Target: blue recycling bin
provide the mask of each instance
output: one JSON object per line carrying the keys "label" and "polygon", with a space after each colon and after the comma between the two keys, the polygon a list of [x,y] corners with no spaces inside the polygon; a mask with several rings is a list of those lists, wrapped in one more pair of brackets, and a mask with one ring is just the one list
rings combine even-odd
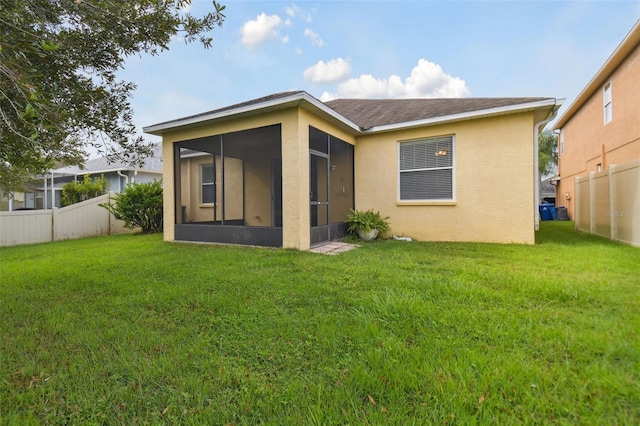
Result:
{"label": "blue recycling bin", "polygon": [[540,218],[542,221],[555,220],[556,220],[556,210],[554,205],[550,204],[540,204],[539,207]]}

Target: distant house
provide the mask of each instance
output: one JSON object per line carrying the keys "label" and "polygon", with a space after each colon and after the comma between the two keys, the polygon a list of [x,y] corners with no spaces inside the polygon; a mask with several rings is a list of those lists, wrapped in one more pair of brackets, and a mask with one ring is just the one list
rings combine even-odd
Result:
{"label": "distant house", "polygon": [[546,179],[541,182],[540,187],[540,196],[542,202],[556,205],[556,189],[557,177],[552,177]]}
{"label": "distant house", "polygon": [[49,209],[53,206],[61,207],[61,196],[62,188],[67,182],[83,179],[87,175],[94,177],[104,176],[109,181],[109,191],[117,193],[121,192],[128,183],[143,183],[162,179],[162,164],[161,147],[158,145],[154,147],[153,155],[145,159],[141,167],[132,167],[122,162],[109,163],[105,157],[95,159],[87,161],[82,168],[78,166],[69,166],[55,169],[43,176],[41,180],[37,180],[26,186],[24,192],[14,194],[12,210],[23,209]]}
{"label": "distant house", "polygon": [[146,127],[145,132],[162,136],[164,165],[164,239],[169,240],[227,243],[304,249],[345,236],[348,209],[374,209],[389,217],[393,233],[430,241],[477,241],[533,243],[537,220],[537,168],[535,152],[538,132],[553,118],[561,102],[553,98],[496,98],[380,100],[340,99],[324,103],[302,91],[280,93],[200,114]]}
{"label": "distant house", "polygon": [[576,177],[584,177],[590,173],[605,170],[610,165],[627,163],[640,158],[640,19],[633,28],[574,101],[561,116],[553,128],[559,132],[559,183],[557,189],[557,204],[566,206],[570,217],[574,218],[575,206],[574,186]]}

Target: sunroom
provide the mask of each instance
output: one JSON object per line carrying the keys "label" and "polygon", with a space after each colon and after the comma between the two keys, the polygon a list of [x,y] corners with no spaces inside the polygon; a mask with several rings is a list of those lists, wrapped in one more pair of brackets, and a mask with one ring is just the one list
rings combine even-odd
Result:
{"label": "sunroom", "polygon": [[[196,126],[180,126],[176,130],[176,123],[166,124],[173,132],[162,131],[164,151],[165,163],[165,206],[173,206],[172,213],[165,208],[165,240],[204,242],[262,246],[305,248],[343,237],[346,233],[346,220],[350,209],[354,207],[354,138],[342,129],[305,112],[299,105],[299,95],[295,106],[281,101],[271,110],[260,101],[260,114],[242,113],[238,116],[238,108],[218,112],[218,117]],[[174,166],[166,173],[169,164]]]}

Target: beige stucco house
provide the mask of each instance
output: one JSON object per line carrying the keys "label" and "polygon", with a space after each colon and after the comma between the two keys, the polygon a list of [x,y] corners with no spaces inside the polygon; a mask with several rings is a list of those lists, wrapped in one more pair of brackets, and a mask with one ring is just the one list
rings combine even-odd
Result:
{"label": "beige stucco house", "polygon": [[537,134],[554,116],[562,102],[552,98],[491,98],[378,100],[340,99],[323,103],[302,90],[272,95],[208,112],[146,127],[145,132],[163,137],[165,240],[199,241],[297,248],[304,249],[345,235],[345,221],[350,208],[377,210],[390,218],[392,233],[430,241],[460,241],[533,243],[537,220]]}
{"label": "beige stucco house", "polygon": [[587,176],[591,172],[603,171],[613,164],[619,165],[640,159],[640,19],[605,63],[554,125],[554,130],[559,131],[559,181],[557,189],[557,204],[566,206],[570,217],[574,218],[575,206],[575,178]]}

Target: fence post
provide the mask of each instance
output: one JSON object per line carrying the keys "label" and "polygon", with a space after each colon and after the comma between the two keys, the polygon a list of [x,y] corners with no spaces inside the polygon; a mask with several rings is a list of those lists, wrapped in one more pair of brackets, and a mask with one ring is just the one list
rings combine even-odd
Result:
{"label": "fence post", "polygon": [[57,208],[56,208],[52,206],[51,211],[51,241],[57,241],[58,233],[56,228],[57,222]]}
{"label": "fence post", "polygon": [[609,191],[609,209],[610,231],[611,240],[617,240],[617,230],[618,226],[617,221],[617,214],[615,214],[617,210],[616,183],[616,166],[617,165],[613,164],[608,167]]}
{"label": "fence post", "polygon": [[[111,217],[112,215],[110,211],[108,211],[107,219],[108,231],[108,235],[111,235],[112,233],[112,221]],[[108,196],[106,204],[110,204],[111,202],[111,192],[110,190],[107,194]]]}

